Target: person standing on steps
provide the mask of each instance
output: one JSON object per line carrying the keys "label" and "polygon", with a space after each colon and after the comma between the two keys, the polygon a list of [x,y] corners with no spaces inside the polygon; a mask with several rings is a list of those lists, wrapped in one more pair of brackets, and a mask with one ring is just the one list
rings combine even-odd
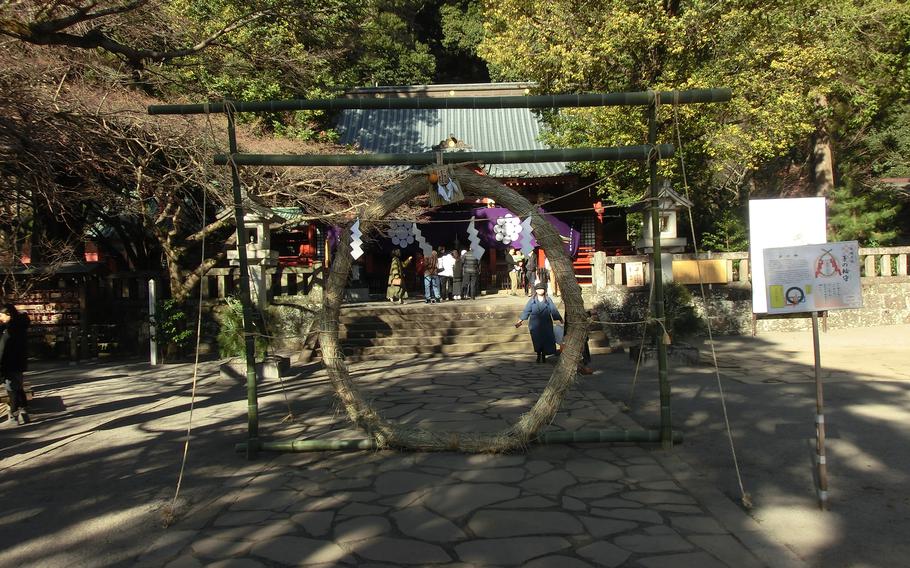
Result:
{"label": "person standing on steps", "polygon": [[449,301],[453,300],[456,293],[453,288],[454,272],[454,266],[455,262],[454,251],[446,251],[440,248],[440,268],[439,272],[441,296],[442,301]]}
{"label": "person standing on steps", "polygon": [[438,258],[438,253],[434,250],[424,261],[424,276],[425,298],[425,303],[436,303],[439,298]]}
{"label": "person standing on steps", "polygon": [[554,302],[546,295],[546,285],[539,282],[535,285],[535,294],[527,303],[518,320],[515,324],[516,328],[520,327],[525,320],[529,321],[529,328],[534,349],[537,355],[537,363],[546,363],[546,356],[556,354],[556,341],[553,322],[563,320]]}
{"label": "person standing on steps", "polygon": [[537,280],[537,252],[535,248],[528,256],[525,263],[525,272],[526,276],[525,291],[525,295],[529,297],[535,293],[533,288]]}
{"label": "person standing on steps", "polygon": [[18,311],[13,304],[4,304],[0,309],[0,376],[9,397],[9,416],[6,425],[24,425],[30,421],[27,410],[27,399],[24,387],[24,373],[27,369],[27,331],[30,321],[27,315]]}
{"label": "person standing on steps", "polygon": [[556,297],[560,297],[560,291],[558,286],[558,282],[556,278],[555,273],[548,258],[545,259],[544,267],[547,277],[547,281],[549,285],[549,290],[552,296]]}
{"label": "person standing on steps", "polygon": [[413,257],[409,256],[404,262],[401,261],[401,250],[397,248],[392,251],[392,259],[388,278],[387,289],[387,298],[393,303],[403,304],[404,300],[407,296],[407,292],[404,281],[404,268],[409,265]]}
{"label": "person standing on steps", "polygon": [[509,295],[514,296],[519,296],[518,290],[522,267],[521,262],[523,259],[521,252],[516,249],[510,247],[507,253],[505,260],[510,282],[510,290]]}
{"label": "person standing on steps", "polygon": [[455,300],[462,300],[463,276],[463,253],[460,253],[456,248],[452,253],[453,258],[454,257],[452,286]]}
{"label": "person standing on steps", "polygon": [[466,299],[469,298],[472,300],[476,299],[477,283],[480,268],[478,260],[469,248],[465,253],[462,260],[463,282],[462,298]]}

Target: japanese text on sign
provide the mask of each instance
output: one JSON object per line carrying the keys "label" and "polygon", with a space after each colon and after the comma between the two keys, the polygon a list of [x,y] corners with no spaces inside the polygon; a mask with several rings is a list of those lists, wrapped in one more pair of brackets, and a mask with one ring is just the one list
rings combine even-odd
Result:
{"label": "japanese text on sign", "polygon": [[856,241],[763,249],[768,313],[789,313],[858,308],[862,307],[858,246]]}

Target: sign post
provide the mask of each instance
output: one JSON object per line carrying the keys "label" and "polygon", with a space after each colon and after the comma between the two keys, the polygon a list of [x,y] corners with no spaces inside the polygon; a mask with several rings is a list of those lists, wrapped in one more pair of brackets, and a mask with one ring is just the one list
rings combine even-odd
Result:
{"label": "sign post", "polygon": [[862,301],[859,262],[859,247],[856,241],[764,249],[763,254],[764,261],[765,293],[769,314],[780,314],[810,312],[812,320],[816,392],[816,418],[818,494],[820,508],[827,509],[827,475],[825,449],[825,427],[818,324],[818,310],[862,308]]}
{"label": "sign post", "polygon": [[813,340],[815,369],[816,399],[816,448],[817,454],[816,458],[818,478],[818,490],[819,504],[822,510],[827,510],[827,493],[828,485],[826,464],[824,411],[823,392],[821,377],[820,353],[818,323],[818,313],[813,310],[812,315]]}

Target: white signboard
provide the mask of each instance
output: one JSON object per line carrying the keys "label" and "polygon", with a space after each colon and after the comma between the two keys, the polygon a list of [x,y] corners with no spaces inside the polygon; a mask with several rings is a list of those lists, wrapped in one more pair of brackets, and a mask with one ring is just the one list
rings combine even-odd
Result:
{"label": "white signboard", "polygon": [[768,313],[763,256],[763,250],[767,248],[826,243],[826,206],[824,197],[798,198],[753,200],[749,200],[750,254],[752,274],[752,295],[753,313]]}
{"label": "white signboard", "polygon": [[769,313],[776,314],[855,308],[862,308],[858,245],[856,241],[790,247],[766,248],[764,254],[765,294]]}

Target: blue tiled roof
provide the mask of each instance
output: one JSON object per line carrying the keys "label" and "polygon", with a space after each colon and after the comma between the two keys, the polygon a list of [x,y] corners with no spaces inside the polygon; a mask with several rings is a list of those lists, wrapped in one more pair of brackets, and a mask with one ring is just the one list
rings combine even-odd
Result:
{"label": "blue tiled roof", "polygon": [[[540,124],[536,116],[530,109],[370,109],[346,110],[341,113],[338,128],[342,144],[356,144],[368,153],[415,153],[432,151],[432,147],[454,134],[457,139],[465,143],[468,151],[501,151],[547,149],[539,140]],[[560,176],[568,173],[566,163],[487,164],[485,169],[490,176],[498,178],[517,177],[530,178]]]}

